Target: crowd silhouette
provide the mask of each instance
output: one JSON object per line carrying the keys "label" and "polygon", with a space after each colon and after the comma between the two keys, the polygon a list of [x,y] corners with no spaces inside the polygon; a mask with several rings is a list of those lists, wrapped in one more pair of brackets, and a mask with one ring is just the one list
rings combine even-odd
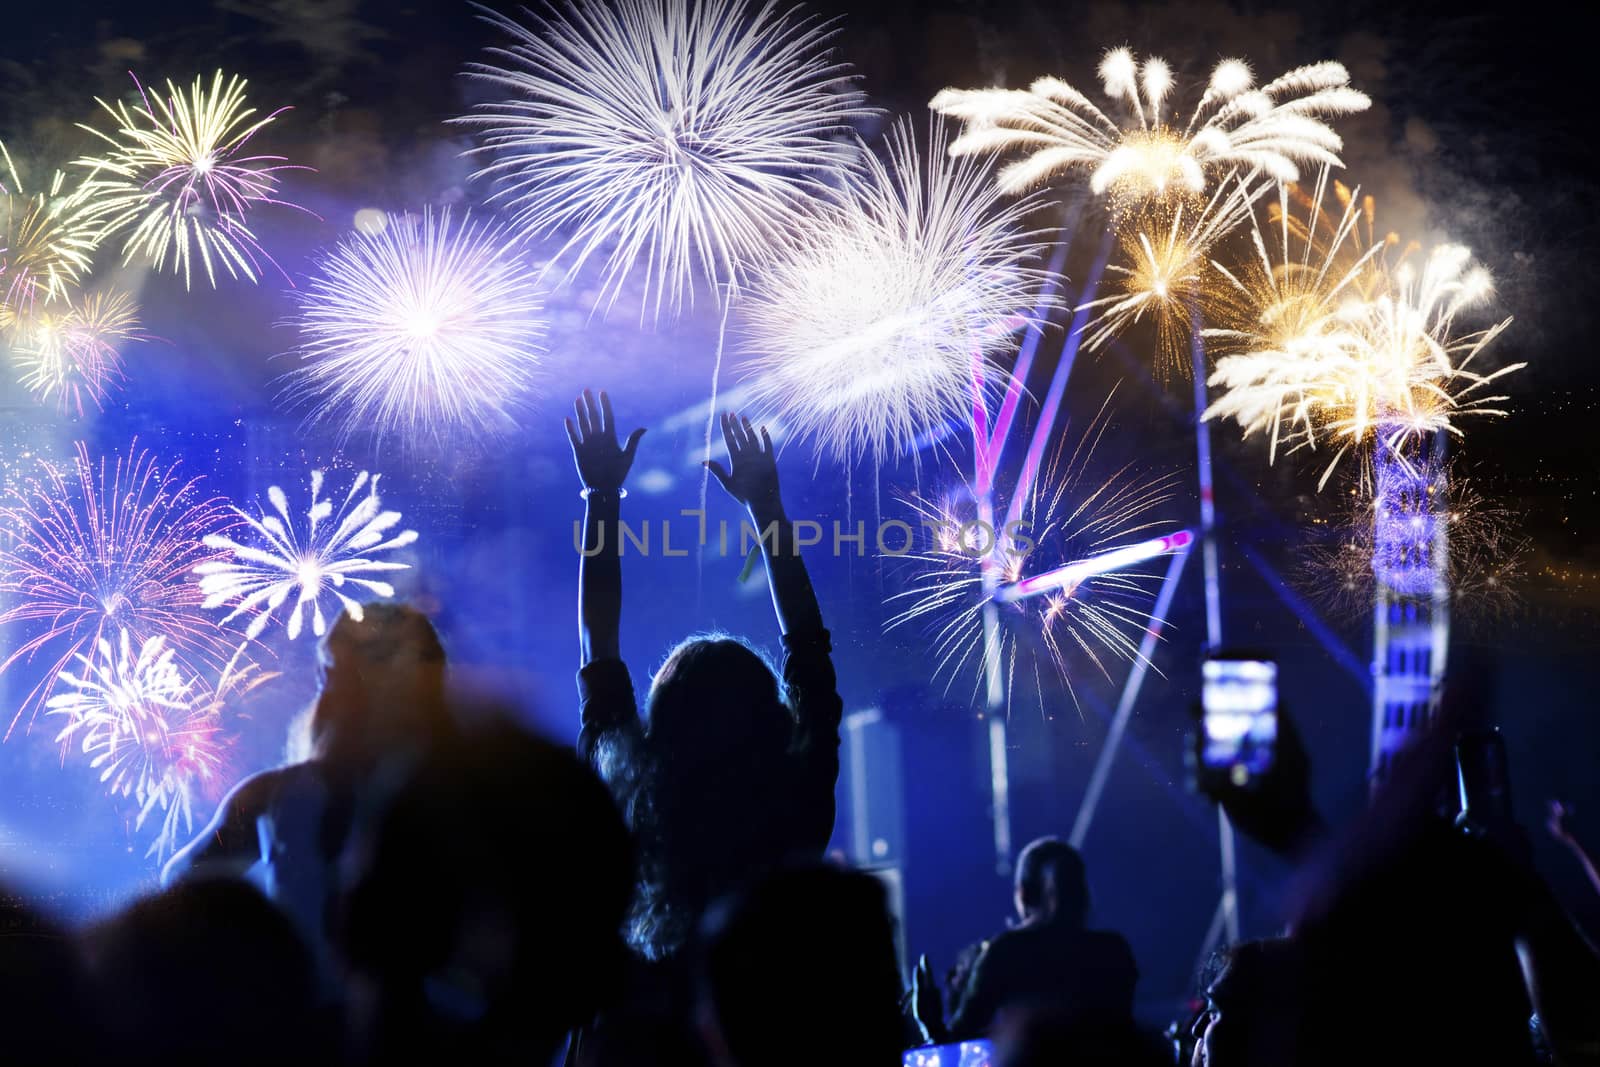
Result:
{"label": "crowd silhouette", "polygon": [[[1328,828],[1310,803],[1308,760],[1286,719],[1281,757],[1260,788],[1216,793],[1237,826],[1299,870],[1293,917],[1278,937],[1225,946],[1198,977],[1191,1013],[1160,1036],[1134,1018],[1138,966],[1126,940],[1093,924],[1090,872],[1076,849],[1051,837],[1029,843],[1015,862],[1015,916],[1009,927],[971,948],[944,991],[925,958],[903,976],[891,902],[876,877],[829,861],[842,708],[821,611],[785,514],[770,437],[743,417],[721,417],[728,459],[709,472],[767,536],[761,546],[784,657],[777,667],[736,635],[692,634],[669,652],[640,703],[619,646],[624,586],[617,523],[641,429],[619,442],[609,396],[584,392],[566,426],[586,500],[580,586],[578,734],[572,747],[528,733],[515,710],[463,697],[449,686],[444,644],[424,614],[404,604],[371,604],[342,615],[321,644],[321,691],[305,717],[304,758],[240,782],[209,824],[162,872],[163,888],[84,930],[61,929],[9,894],[0,913],[0,1045],[13,1063],[310,1064],[470,1063],[888,1067],[919,1048],[992,1038],[992,1063],[1029,1067],[1182,1064],[1196,1067],[1600,1063],[1600,959],[1532,869],[1516,826],[1444,811],[1461,700],[1447,698],[1437,726],[1397,768],[1366,820]],[[1595,877],[1567,808],[1558,808],[1549,826]]]}

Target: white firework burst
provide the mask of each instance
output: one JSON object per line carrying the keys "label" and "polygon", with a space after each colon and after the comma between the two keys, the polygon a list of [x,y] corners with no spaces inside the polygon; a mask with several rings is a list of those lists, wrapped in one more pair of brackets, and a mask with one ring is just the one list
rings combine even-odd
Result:
{"label": "white firework burst", "polygon": [[1035,266],[1046,235],[1022,228],[1032,202],[1002,203],[986,165],[944,154],[942,124],[935,124],[932,158],[925,158],[909,125],[900,123],[889,135],[887,160],[868,155],[860,182],[816,209],[793,243],[778,255],[743,299],[754,403],[781,416],[791,429],[847,462],[869,452],[878,463],[947,420],[970,420],[974,405],[1001,373],[992,361],[1019,328],[1031,324],[1049,273]]}
{"label": "white firework burst", "polygon": [[1509,317],[1484,329],[1464,331],[1457,328],[1457,317],[1487,300],[1493,289],[1488,272],[1473,265],[1469,248],[1445,244],[1430,251],[1419,270],[1409,261],[1388,269],[1381,256],[1364,256],[1357,269],[1369,275],[1345,287],[1352,292],[1323,323],[1318,319],[1313,343],[1282,345],[1247,337],[1241,351],[1219,359],[1208,384],[1221,390],[1204,415],[1205,419],[1234,418],[1248,434],[1262,432],[1289,443],[1292,450],[1330,445],[1333,454],[1317,485],[1320,491],[1343,456],[1381,440],[1388,447],[1400,450],[1437,431],[1461,435],[1459,420],[1465,415],[1503,416],[1507,396],[1488,392],[1505,376],[1527,367],[1525,361],[1486,369],[1480,356],[1511,323]]}
{"label": "white firework burst", "polygon": [[516,427],[514,415],[540,365],[546,328],[535,274],[499,228],[474,223],[470,216],[455,223],[447,210],[391,219],[377,232],[356,231],[335,247],[300,294],[298,320],[305,366],[292,376],[291,393],[310,408],[311,421],[339,420],[347,434],[357,427],[404,433],[408,439],[459,427],[480,431],[503,431]]}
{"label": "white firework burst", "polygon": [[136,644],[124,629],[116,646],[104,638],[97,642],[94,656],[77,655],[78,670],[60,672],[59,680],[65,690],[46,703],[46,714],[66,716],[66,724],[55,737],[59,743],[74,742],[112,795],[132,799],[139,808],[134,829],[141,829],[152,814],[161,811],[161,827],[147,854],[163,856],[174,848],[181,833],[192,833],[194,804],[199,791],[218,782],[225,758],[216,703],[211,693],[186,674],[160,635]]}
{"label": "white firework burst", "polygon": [[678,311],[701,282],[716,287],[737,282],[751,263],[759,261],[806,200],[850,162],[849,146],[840,139],[853,119],[869,114],[844,67],[829,58],[832,24],[747,0],[574,0],[561,7],[547,3],[529,27],[491,12],[484,19],[511,38],[509,46],[491,49],[492,63],[473,65],[470,75],[508,95],[459,120],[484,131],[483,151],[495,157],[479,174],[498,179],[520,227],[530,235],[569,232],[562,254],[573,256],[569,276],[597,253],[605,258],[600,299],[609,306],[633,270],[643,267],[645,305]]}
{"label": "white firework burst", "polygon": [[122,630],[116,647],[104,637],[95,643],[94,656],[76,654],[77,671],[63,669],[57,677],[71,690],[52,697],[46,704],[47,714],[67,716],[67,724],[55,738],[58,742],[82,736],[84,750],[103,747],[105,742],[88,738],[103,735],[136,735],[140,721],[151,716],[186,711],[192,703],[191,684],[184,679],[175,662],[175,652],[159,634],[135,645],[129,631]]}
{"label": "white firework burst", "polygon": [[410,564],[371,558],[413,544],[419,536],[413,529],[392,533],[403,517],[399,511],[383,510],[378,490],[379,476],[360,471],[337,510],[334,499],[321,496],[325,472],[315,469],[310,476],[311,499],[302,529],[297,527],[284,490],[274,485],[267,490],[273,514],[262,510],[257,517],[235,508],[259,542],[247,545],[221,533],[205,537],[206,547],[230,551],[233,558],[205,563],[195,568],[208,610],[233,605],[224,623],[252,612],[247,638],[258,638],[278,609],[295,594],[287,615],[286,632],[291,641],[298,637],[309,614],[312,632],[320,638],[328,629],[322,599],[331,595],[354,619],[362,619],[362,604],[345,590],[392,598],[394,586],[374,575],[408,569]]}
{"label": "white firework burst", "polygon": [[1001,187],[1014,193],[1038,185],[1065,171],[1087,167],[1093,193],[1139,198],[1166,195],[1171,191],[1201,194],[1212,177],[1234,169],[1262,172],[1279,181],[1298,181],[1300,165],[1312,163],[1338,166],[1342,141],[1324,119],[1366,110],[1371,99],[1350,87],[1348,71],[1335,61],[1299,67],[1256,89],[1251,68],[1241,59],[1226,59],[1217,64],[1186,123],[1169,109],[1169,98],[1178,81],[1169,63],[1159,58],[1146,58],[1141,65],[1127,47],[1108,50],[1098,68],[1104,94],[1125,107],[1123,121],[1113,121],[1080,90],[1056,77],[1039,78],[1026,90],[945,88],[931,100],[932,109],[967,122],[965,133],[950,148],[956,154],[998,153],[1021,149],[1029,154],[998,171]]}

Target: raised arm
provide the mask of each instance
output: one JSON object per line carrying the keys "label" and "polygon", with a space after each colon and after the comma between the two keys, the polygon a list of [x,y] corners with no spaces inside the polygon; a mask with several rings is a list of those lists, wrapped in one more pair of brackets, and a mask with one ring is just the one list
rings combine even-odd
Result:
{"label": "raised arm", "polygon": [[1552,800],[1550,803],[1547,827],[1552,836],[1559,842],[1567,846],[1578,861],[1595,892],[1600,895],[1600,870],[1574,833],[1569,824],[1570,812],[1566,804],[1559,800]]}
{"label": "raised arm", "polygon": [[721,415],[721,430],[730,455],[727,469],[715,461],[706,464],[719,483],[736,501],[747,508],[760,540],[776,614],[782,634],[819,634],[823,629],[821,614],[807,570],[794,542],[794,530],[786,515],[780,496],[774,449],[765,427],[757,432],[748,419],[731,414]]}
{"label": "raised arm", "polygon": [[835,817],[835,786],[839,769],[839,731],[843,708],[831,659],[831,645],[813,588],[780,498],[773,446],[764,428],[757,433],[748,420],[724,414],[721,425],[729,453],[728,469],[715,462],[706,464],[726,491],[747,509],[759,532],[773,602],[785,646],[783,680],[797,719],[794,792],[790,809],[790,839],[795,850],[824,851],[832,833]]}
{"label": "raised arm", "polygon": [[241,875],[261,858],[259,818],[267,810],[276,782],[275,773],[269,771],[252,776],[239,783],[219,804],[212,820],[201,833],[169,859],[161,871],[161,884],[168,887],[190,873]]}
{"label": "raised arm", "polygon": [[580,562],[580,648],[581,666],[599,660],[620,660],[619,632],[622,592],[619,534],[620,506],[623,482],[632,464],[644,428],[633,430],[624,446],[618,447],[610,399],[604,390],[597,397],[588,389],[575,402],[575,417],[563,420],[584,489],[585,507],[583,546]]}

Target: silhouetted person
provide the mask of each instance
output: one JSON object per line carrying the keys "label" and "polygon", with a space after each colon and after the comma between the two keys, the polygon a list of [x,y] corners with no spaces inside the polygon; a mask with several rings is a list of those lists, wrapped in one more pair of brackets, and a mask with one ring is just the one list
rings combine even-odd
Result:
{"label": "silhouetted person", "polygon": [[869,1067],[898,1064],[905,1037],[899,1003],[901,990],[892,919],[881,883],[867,874],[818,865],[774,873],[708,913],[700,966],[703,1027],[719,1067],[808,1067],[815,1064]]}
{"label": "silhouetted person", "polygon": [[377,603],[365,605],[359,620],[347,612],[340,615],[319,649],[323,684],[310,716],[311,758],[250,776],[225,797],[209,827],[168,862],[162,877],[167,885],[188,872],[242,875],[254,869],[267,893],[288,912],[325,964],[326,908],[332,893],[334,869],[363,789],[385,768],[417,759],[450,735],[451,723],[444,696],[445,653],[428,618],[408,605]]}
{"label": "silhouetted person", "polygon": [[1461,723],[1481,731],[1489,712],[1486,666],[1469,661],[1447,679],[1440,710],[1430,725],[1390,766],[1389,774],[1362,817],[1329,845],[1304,872],[1308,888],[1291,912],[1293,936],[1302,951],[1306,988],[1299,1063],[1311,1067],[1360,1061],[1367,1064],[1472,1063],[1515,1065],[1537,1062],[1528,1020],[1537,1007],[1543,1033],[1559,1062],[1592,1062],[1600,1052],[1600,962],[1528,864],[1526,838],[1509,818],[1450,820],[1441,799],[1470,801],[1457,792],[1466,781],[1457,748]]}
{"label": "silhouetted person", "polygon": [[1013,898],[1020,923],[993,938],[978,957],[946,1029],[940,1024],[936,993],[924,959],[918,970],[918,1017],[933,1040],[965,1040],[986,1034],[1002,1008],[1047,1006],[1057,1027],[1119,1029],[1130,1026],[1138,970],[1127,942],[1117,933],[1086,929],[1090,900],[1084,865],[1076,849],[1054,838],[1041,838],[1029,844],[1018,857]]}
{"label": "silhouetted person", "polygon": [[348,888],[336,907],[337,944],[350,972],[351,1057],[365,1063],[549,1063],[568,1032],[585,1023],[620,991],[627,952],[620,934],[633,882],[632,843],[608,790],[571,750],[537,738],[502,717],[479,713],[473,725],[426,757],[386,797],[374,795],[370,815],[359,820],[347,858]]}
{"label": "silhouetted person", "polygon": [[832,833],[841,710],[827,632],[780,498],[774,451],[765,431],[729,414],[721,418],[730,468],[711,463],[710,471],[764,533],[762,549],[786,655],[780,680],[763,657],[740,640],[720,635],[692,637],[674,649],[653,679],[641,724],[628,671],[620,658],[618,633],[621,607],[620,496],[642,429],[619,448],[608,396],[584,393],[567,428],[579,474],[586,488],[585,551],[580,567],[581,732],[578,747],[613,787],[641,844],[641,867],[629,941],[646,959],[666,959],[685,944],[708,903],[792,856],[820,858]]}
{"label": "silhouetted person", "polygon": [[[1242,942],[1220,950],[1209,964],[1202,981],[1205,1006],[1193,1025],[1194,1050],[1191,1060],[1192,1067],[1279,1067],[1296,1063],[1305,1001],[1299,947],[1287,938]],[[1352,1011],[1360,1011],[1361,996],[1353,996],[1346,1002]]]}
{"label": "silhouetted person", "polygon": [[200,1067],[224,1064],[330,1063],[326,1026],[316,1007],[316,984],[312,958],[290,921],[251,884],[232,878],[195,878],[138,901],[118,915],[86,931],[82,941],[92,984],[93,1006],[106,1060]]}
{"label": "silhouetted person", "polygon": [[70,935],[0,884],[0,1047],[9,1063],[87,1063],[96,1058],[86,1023],[92,1013],[76,946]]}

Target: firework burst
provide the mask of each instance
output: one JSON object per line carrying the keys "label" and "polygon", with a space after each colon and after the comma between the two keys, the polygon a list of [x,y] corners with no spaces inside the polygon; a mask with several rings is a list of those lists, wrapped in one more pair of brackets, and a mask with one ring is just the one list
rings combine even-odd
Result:
{"label": "firework burst", "polygon": [[830,24],[740,0],[575,0],[563,9],[548,4],[531,29],[491,12],[485,19],[512,39],[508,46],[491,50],[493,63],[473,65],[471,76],[508,95],[459,121],[482,129],[492,162],[478,173],[502,182],[498,195],[515,208],[518,225],[530,235],[571,232],[561,254],[573,257],[569,275],[598,253],[605,257],[600,300],[612,304],[631,272],[643,267],[645,304],[677,311],[703,282],[720,298],[718,286],[736,282],[789,226],[806,200],[850,162],[841,136],[852,120],[868,113],[844,68],[829,59]]}
{"label": "firework burst", "polygon": [[374,576],[409,568],[409,564],[370,558],[414,543],[419,535],[413,529],[390,534],[401,520],[401,512],[382,509],[377,476],[360,471],[337,510],[334,499],[322,496],[324,473],[315,469],[310,476],[310,501],[301,531],[297,526],[284,491],[276,485],[267,490],[272,513],[262,510],[257,516],[235,509],[254,536],[254,544],[244,544],[225,534],[207,535],[205,547],[227,553],[229,558],[210,560],[195,568],[206,609],[233,606],[224,623],[252,613],[246,638],[257,638],[292,593],[296,596],[287,614],[286,633],[291,640],[298,638],[308,614],[312,631],[318,638],[328,631],[323,599],[330,595],[356,620],[362,619],[362,605],[344,590],[392,598],[394,586]]}
{"label": "firework burst", "polygon": [[252,664],[234,672],[222,688],[209,686],[186,670],[160,636],[136,644],[124,630],[116,644],[102,638],[93,655],[77,655],[75,668],[59,673],[63,691],[46,703],[47,714],[66,718],[55,740],[72,746],[83,756],[113,797],[131,798],[137,806],[135,830],[142,829],[151,815],[161,811],[160,827],[146,854],[163,858],[193,831],[195,804],[204,797],[214,798],[225,776],[227,753],[222,721],[223,706],[231,699],[242,695],[267,678]]}
{"label": "firework burst", "polygon": [[7,738],[25,714],[29,721],[54,690],[62,669],[119,630],[128,630],[135,642],[159,636],[193,662],[220,664],[233,651],[230,636],[199,611],[203,598],[189,571],[219,554],[201,544],[204,536],[233,528],[235,520],[221,499],[202,496],[199,478],[181,479],[178,464],[164,467],[136,444],[110,464],[92,462],[81,442],[71,467],[40,461],[40,474],[10,487],[0,503],[0,627],[19,632],[0,673],[43,654],[50,662],[5,729]]}
{"label": "firework burst", "polygon": [[[935,660],[934,677],[945,676],[948,687],[966,672],[975,672],[974,696],[982,685],[987,662],[997,665],[1005,676],[1005,691],[1015,696],[1019,682],[1032,685],[1044,706],[1050,678],[1060,679],[1074,699],[1072,658],[1079,653],[1108,680],[1111,663],[1138,659],[1140,642],[1153,620],[1149,612],[1162,575],[1138,570],[1108,571],[1036,596],[1000,602],[993,591],[1057,570],[1061,565],[1146,541],[1172,525],[1158,514],[1178,491],[1177,475],[1148,475],[1127,464],[1108,475],[1092,461],[1109,419],[1105,406],[1070,449],[1064,437],[1040,483],[1027,495],[1017,521],[999,527],[981,520],[969,494],[935,499],[913,498],[910,503],[931,543],[927,549],[903,557],[914,572],[905,589],[889,597],[896,610],[885,628],[920,627]],[[984,619],[987,611],[997,612],[999,649],[988,648]]]}
{"label": "firework burst", "polygon": [[479,431],[512,430],[518,398],[525,396],[541,360],[546,329],[535,274],[497,228],[474,224],[470,217],[454,225],[447,211],[393,219],[377,233],[354,232],[328,256],[298,299],[305,366],[293,376],[291,391],[310,407],[312,421],[340,418],[346,434],[358,427],[405,433],[408,439],[461,425]]}
{"label": "firework burst", "polygon": [[233,651],[234,638],[199,611],[204,597],[191,575],[195,567],[220,555],[203,540],[237,525],[224,501],[201,494],[200,478],[180,479],[177,464],[163,466],[135,443],[123,457],[91,463],[86,446],[80,443],[70,468],[41,461],[41,474],[9,488],[0,500],[0,628],[17,634],[0,672],[42,656],[49,660],[39,682],[20,704],[6,732],[7,739],[24,716],[30,720],[53,694],[61,671],[77,657],[92,654],[100,642],[124,629],[140,644],[158,635],[189,662],[209,666],[223,663]]}
{"label": "firework burst", "polygon": [[1126,109],[1122,122],[1113,121],[1081,91],[1057,77],[1040,78],[1027,90],[942,90],[930,103],[935,110],[966,122],[966,132],[950,146],[956,154],[998,153],[1021,149],[1029,154],[998,171],[1000,186],[1011,193],[1032,188],[1067,170],[1089,169],[1091,191],[1125,201],[1204,193],[1210,180],[1233,170],[1259,171],[1278,181],[1297,181],[1302,163],[1338,164],[1342,141],[1325,120],[1367,109],[1371,100],[1349,86],[1349,73],[1337,62],[1324,62],[1296,68],[1257,89],[1250,66],[1238,59],[1223,60],[1214,69],[1189,118],[1183,124],[1169,102],[1178,80],[1168,62],[1148,57],[1141,64],[1130,50],[1118,47],[1107,52],[1098,68],[1104,94]]}
{"label": "firework burst", "polygon": [[[1448,555],[1443,585],[1450,591],[1452,621],[1483,622],[1503,619],[1516,609],[1531,542],[1518,532],[1518,516],[1447,466],[1418,465],[1414,468],[1435,520],[1444,522]],[[1354,619],[1372,612],[1377,580],[1375,549],[1379,524],[1385,521],[1382,502],[1353,488],[1330,517],[1317,523],[1320,528],[1305,549],[1297,577],[1300,585],[1332,612]],[[1401,541],[1390,530],[1387,541]],[[1412,595],[1425,594],[1431,590],[1413,590]]]}
{"label": "firework burst", "polygon": [[1196,323],[1216,305],[1220,280],[1210,258],[1213,247],[1248,218],[1252,205],[1266,189],[1235,177],[1219,185],[1210,198],[1197,204],[1185,201],[1149,203],[1119,219],[1117,237],[1122,261],[1108,265],[1110,294],[1083,304],[1081,308],[1095,312],[1083,342],[1091,352],[1142,321],[1154,326],[1159,364],[1164,371],[1186,373],[1190,363],[1186,352]]}
{"label": "firework burst", "polygon": [[[1032,323],[1048,273],[1036,267],[1044,235],[1021,228],[1031,202],[1002,203],[985,167],[938,152],[925,161],[908,124],[891,132],[886,160],[869,157],[860,183],[819,209],[792,246],[781,252],[745,298],[754,401],[846,462],[868,452],[879,464],[943,422],[970,420],[975,394],[987,391],[999,373],[992,360],[1019,327]],[[943,130],[936,127],[933,140],[943,143]]]}
{"label": "firework burst", "polygon": [[11,181],[0,181],[0,327],[12,333],[26,326],[36,306],[65,298],[70,287],[87,272],[95,245],[93,215],[82,189],[64,193],[65,175],[57,171],[47,190],[28,194],[6,147],[0,142],[0,154]]}
{"label": "firework burst", "polygon": [[1256,340],[1244,335],[1245,351],[1219,359],[1209,383],[1225,390],[1204,414],[1206,418],[1236,418],[1247,433],[1264,432],[1297,448],[1314,447],[1325,438],[1335,451],[1318,484],[1321,489],[1343,456],[1381,436],[1387,446],[1397,451],[1437,430],[1459,435],[1456,420],[1465,415],[1503,415],[1504,395],[1488,395],[1485,388],[1527,364],[1519,362],[1486,372],[1480,369],[1482,352],[1512,321],[1508,318],[1479,331],[1458,331],[1458,314],[1485,301],[1493,289],[1487,272],[1471,264],[1471,251],[1457,244],[1437,247],[1418,265],[1407,258],[1391,269],[1379,256],[1368,256],[1356,273],[1363,295],[1341,302],[1337,312],[1314,331],[1314,342],[1256,348]]}
{"label": "firework burst", "polygon": [[[1305,366],[1335,361],[1359,342],[1348,309],[1368,298],[1383,281],[1379,257],[1397,238],[1373,239],[1373,200],[1334,182],[1331,186],[1342,208],[1337,215],[1326,207],[1330,173],[1322,170],[1309,196],[1294,186],[1280,186],[1265,215],[1252,214],[1249,254],[1232,269],[1213,260],[1212,266],[1220,280],[1211,318],[1218,324],[1202,330],[1209,347],[1226,362],[1228,380],[1256,380],[1257,388],[1230,393],[1212,409],[1233,416],[1250,432],[1264,431],[1269,439],[1269,459],[1275,459],[1280,441],[1314,433],[1318,397],[1303,392]],[[1293,210],[1297,200],[1306,208],[1303,220]]]}
{"label": "firework burst", "polygon": [[113,291],[94,293],[38,309],[17,331],[10,351],[21,382],[41,403],[52,403],[60,410],[83,414],[88,406],[101,408],[112,386],[121,379],[121,345],[140,338],[137,306],[128,294]]}
{"label": "firework burst", "polygon": [[129,229],[123,245],[124,262],[145,255],[159,271],[169,265],[191,286],[191,261],[197,256],[213,288],[218,265],[231,277],[257,281],[261,261],[271,262],[250,227],[249,216],[261,204],[286,204],[278,198],[279,172],[290,168],[281,157],[244,155],[248,142],[286,108],[261,116],[244,102],[247,82],[235,76],[226,79],[219,69],[208,87],[198,75],[186,90],[168,80],[165,95],[139,88],[140,105],[98,103],[114,122],[114,132],[107,133],[90,126],[81,127],[107,144],[105,153],[76,161],[90,172],[85,186],[101,219],[101,238]]}

